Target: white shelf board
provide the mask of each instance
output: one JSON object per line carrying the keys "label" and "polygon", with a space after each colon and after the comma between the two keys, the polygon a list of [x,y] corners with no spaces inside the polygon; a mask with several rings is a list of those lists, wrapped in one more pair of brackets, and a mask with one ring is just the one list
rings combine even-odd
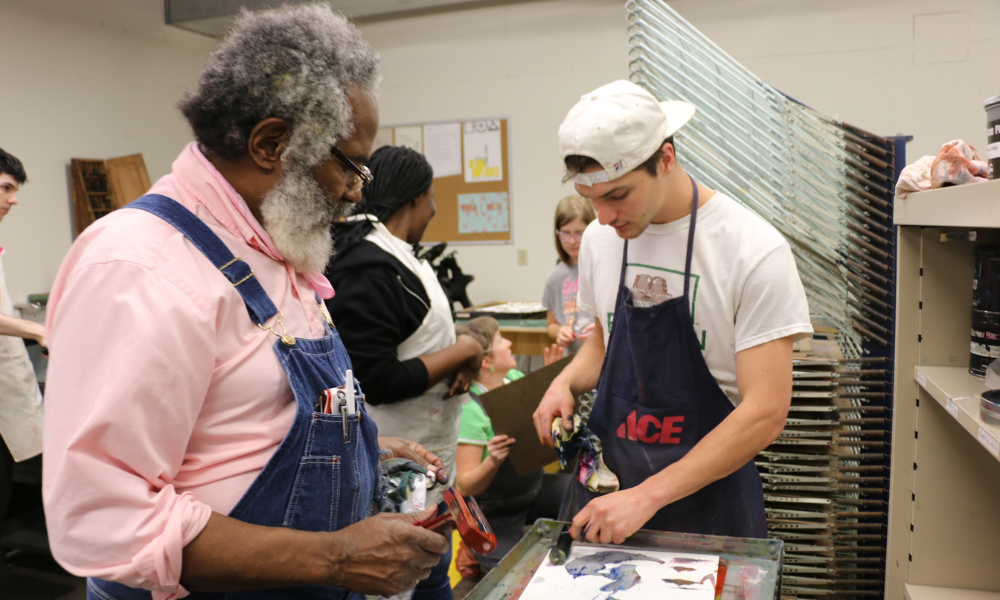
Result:
{"label": "white shelf board", "polygon": [[980,228],[1000,228],[1000,179],[985,182],[968,184],[913,193],[902,199],[897,199],[894,204],[894,225],[905,225]]}
{"label": "white shelf board", "polygon": [[993,457],[1000,461],[1000,426],[985,423],[980,416],[979,399],[978,395],[987,390],[984,384],[983,379],[969,374],[967,368],[922,366],[914,367],[914,378],[920,386],[928,392]]}
{"label": "white shelf board", "polygon": [[1000,593],[994,592],[938,587],[914,585],[908,583],[904,585],[904,593],[906,600],[1000,600]]}

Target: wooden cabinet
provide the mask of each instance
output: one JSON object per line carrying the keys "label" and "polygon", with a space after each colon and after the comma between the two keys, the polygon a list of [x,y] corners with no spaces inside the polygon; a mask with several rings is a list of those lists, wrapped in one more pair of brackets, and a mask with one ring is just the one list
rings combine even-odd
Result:
{"label": "wooden cabinet", "polygon": [[101,159],[72,159],[70,168],[71,172],[76,234],[80,233],[97,219],[129,203],[145,193],[151,185],[147,169],[141,154],[127,156],[105,160]]}

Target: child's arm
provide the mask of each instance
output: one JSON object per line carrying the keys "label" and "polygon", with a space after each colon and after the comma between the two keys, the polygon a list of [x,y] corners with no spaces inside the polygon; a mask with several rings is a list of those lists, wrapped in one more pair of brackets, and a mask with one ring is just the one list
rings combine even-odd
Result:
{"label": "child's arm", "polygon": [[552,310],[547,310],[547,333],[550,339],[559,345],[565,347],[571,343],[575,337],[573,333],[572,328],[566,325],[562,325],[558,323]]}
{"label": "child's arm", "polygon": [[488,455],[483,460],[483,447],[478,445],[459,443],[456,458],[456,466],[457,472],[456,485],[461,492],[467,495],[475,496],[484,492],[490,486],[501,464],[507,457],[513,444],[516,440],[505,435],[496,435],[487,444]]}

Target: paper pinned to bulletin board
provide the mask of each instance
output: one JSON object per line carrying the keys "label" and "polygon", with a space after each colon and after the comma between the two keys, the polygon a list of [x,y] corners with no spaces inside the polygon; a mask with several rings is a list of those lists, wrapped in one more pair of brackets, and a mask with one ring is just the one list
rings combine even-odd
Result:
{"label": "paper pinned to bulletin board", "polygon": [[376,136],[375,149],[384,145],[406,146],[422,152],[434,170],[435,199],[437,214],[426,230],[422,243],[426,244],[444,241],[451,243],[510,243],[512,239],[509,140],[509,118],[483,118],[457,121],[402,125],[381,128]]}

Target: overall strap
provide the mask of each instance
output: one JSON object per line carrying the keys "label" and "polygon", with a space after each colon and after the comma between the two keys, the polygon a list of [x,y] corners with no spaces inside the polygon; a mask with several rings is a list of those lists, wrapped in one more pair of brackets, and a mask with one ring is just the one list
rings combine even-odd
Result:
{"label": "overall strap", "polygon": [[178,230],[211,261],[234,286],[243,299],[251,318],[258,325],[262,325],[279,312],[255,277],[254,272],[246,262],[235,256],[216,234],[194,214],[178,202],[165,196],[154,194],[146,194],[125,207],[143,210],[163,219]]}
{"label": "overall strap", "polygon": [[693,188],[692,212],[691,212],[686,254],[684,280],[684,297],[688,297],[693,251],[694,238],[699,200],[699,192],[697,182],[689,175]]}

